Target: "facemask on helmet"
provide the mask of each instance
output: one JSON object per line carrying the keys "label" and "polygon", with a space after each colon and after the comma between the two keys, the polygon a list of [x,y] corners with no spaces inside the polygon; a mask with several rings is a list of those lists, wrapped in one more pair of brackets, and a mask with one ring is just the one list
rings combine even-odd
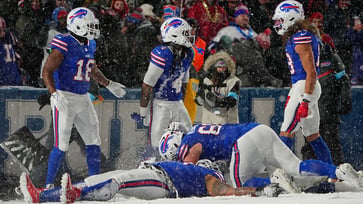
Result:
{"label": "facemask on helmet", "polygon": [[183,132],[178,130],[177,131],[173,131],[167,130],[162,136],[159,143],[159,152],[162,158],[169,161],[177,159],[176,158],[176,153],[178,148],[181,143],[182,135],[183,137]]}
{"label": "facemask on helmet", "polygon": [[203,159],[199,160],[196,164],[196,165],[206,168],[217,171],[218,172],[222,174],[222,172],[218,165],[219,164],[215,164],[217,163],[211,161],[208,159]]}
{"label": "facemask on helmet", "polygon": [[99,21],[95,16],[93,12],[87,8],[81,7],[74,9],[70,11],[67,17],[67,29],[72,32],[78,36],[83,37],[85,37],[90,40],[99,38],[100,34],[99,25]]}
{"label": "facemask on helmet", "polygon": [[293,25],[296,21],[305,19],[304,18],[304,13],[302,4],[296,1],[290,0],[292,1],[284,1],[282,2],[276,7],[275,12],[272,18],[272,20],[277,21],[279,22],[275,23],[274,27],[276,31],[279,35],[283,35],[291,25]]}
{"label": "facemask on helmet", "polygon": [[180,18],[176,17],[175,17],[167,19],[160,27],[161,32],[162,40],[164,43],[171,42],[175,44],[187,47],[191,47],[194,42],[194,35],[192,35],[192,29],[190,25],[184,20]]}

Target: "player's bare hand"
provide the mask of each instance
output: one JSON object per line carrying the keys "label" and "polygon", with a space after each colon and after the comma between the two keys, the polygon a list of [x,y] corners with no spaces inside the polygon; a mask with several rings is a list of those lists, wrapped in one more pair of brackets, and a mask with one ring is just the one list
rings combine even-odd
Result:
{"label": "player's bare hand", "polygon": [[115,96],[119,98],[123,97],[126,93],[125,87],[126,88],[123,84],[116,82],[110,80],[109,84],[106,88]]}

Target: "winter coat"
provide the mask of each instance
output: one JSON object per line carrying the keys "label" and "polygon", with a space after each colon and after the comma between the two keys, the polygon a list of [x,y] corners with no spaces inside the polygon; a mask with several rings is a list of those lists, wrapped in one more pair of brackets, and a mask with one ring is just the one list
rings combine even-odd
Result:
{"label": "winter coat", "polygon": [[[233,60],[230,55],[225,52],[219,52],[215,54],[208,57],[204,64],[203,68],[208,74],[208,76],[204,78],[202,85],[201,85],[203,104],[203,110],[202,123],[216,123],[220,124],[231,123],[239,123],[238,114],[238,98],[240,90],[240,86],[241,82],[235,75],[235,64]],[[216,84],[212,82],[213,73],[215,73],[215,65],[221,58],[226,62],[229,74],[229,76],[221,83]],[[235,93],[237,97],[237,101],[233,99],[232,100],[230,94]],[[226,105],[218,105],[220,101],[226,100]],[[201,93],[201,92],[198,92],[197,97]],[[233,101],[229,105],[230,100],[230,99]]]}
{"label": "winter coat", "polygon": [[322,89],[322,93],[319,100],[320,124],[340,124],[340,115],[346,114],[350,112],[352,108],[352,100],[351,91],[350,80],[348,76],[345,72],[345,66],[337,53],[329,51],[322,49],[321,57],[319,81]]}

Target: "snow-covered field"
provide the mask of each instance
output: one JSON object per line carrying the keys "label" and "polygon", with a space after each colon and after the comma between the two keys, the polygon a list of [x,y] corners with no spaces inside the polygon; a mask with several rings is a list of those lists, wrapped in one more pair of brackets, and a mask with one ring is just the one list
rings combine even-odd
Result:
{"label": "snow-covered field", "polygon": [[[117,196],[111,200],[107,202],[88,202],[84,201],[80,202],[75,202],[82,204],[115,203],[130,204],[161,204],[159,203],[168,204],[189,204],[193,203],[202,204],[264,204],[363,204],[363,193],[348,193],[343,193],[317,194],[310,194],[305,193],[299,194],[283,194],[276,198],[262,197],[246,197],[248,196],[237,197],[233,196],[229,197],[216,197],[194,198],[172,199],[161,199],[153,200],[149,201],[132,198],[125,198],[121,196]],[[10,201],[0,201],[1,204],[22,204],[25,202],[21,200],[14,200]]]}

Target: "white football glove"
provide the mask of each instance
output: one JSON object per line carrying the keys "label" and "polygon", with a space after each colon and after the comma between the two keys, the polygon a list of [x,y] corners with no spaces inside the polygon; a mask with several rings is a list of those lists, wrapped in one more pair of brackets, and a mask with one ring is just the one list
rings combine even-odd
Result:
{"label": "white football glove", "polygon": [[68,108],[69,103],[67,99],[66,99],[62,93],[55,91],[57,92],[52,93],[51,98],[52,101],[58,110],[58,111],[62,111],[66,110],[67,106]]}
{"label": "white football glove", "polygon": [[126,93],[125,88],[127,88],[123,85],[117,82],[111,81],[110,79],[109,85],[105,87],[113,94],[113,95],[119,98],[123,97]]}
{"label": "white football glove", "polygon": [[266,186],[262,188],[257,188],[256,191],[256,196],[260,196],[273,197],[278,197],[279,195],[283,190],[278,184],[274,183],[271,184]]}

